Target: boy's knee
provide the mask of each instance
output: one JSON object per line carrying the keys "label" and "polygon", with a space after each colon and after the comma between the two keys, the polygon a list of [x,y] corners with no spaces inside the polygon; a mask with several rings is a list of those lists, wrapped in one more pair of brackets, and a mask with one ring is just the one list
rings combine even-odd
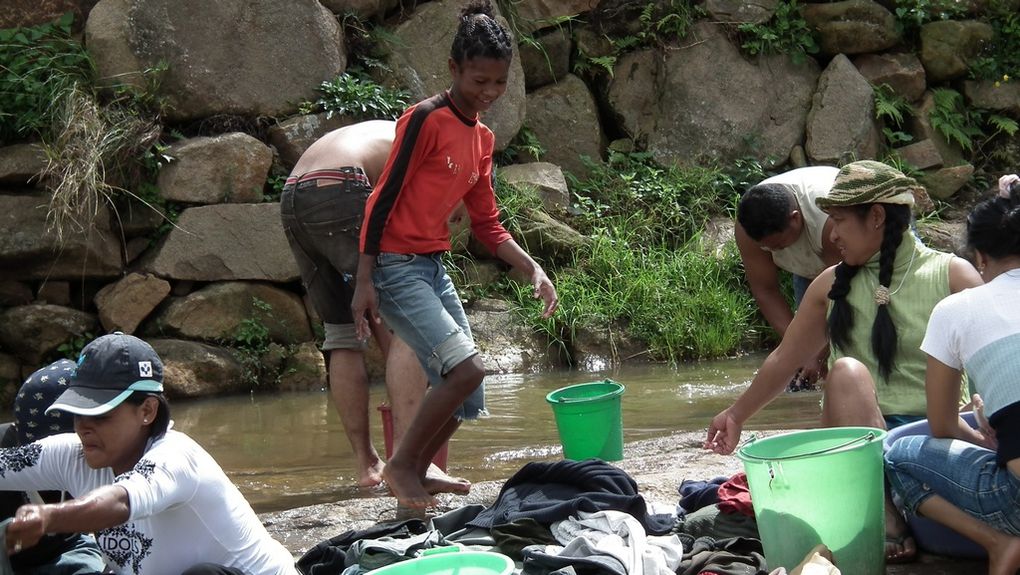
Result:
{"label": "boy's knee", "polygon": [[474,389],[481,384],[485,374],[483,363],[477,354],[466,359],[455,366],[446,376],[448,383],[453,383]]}

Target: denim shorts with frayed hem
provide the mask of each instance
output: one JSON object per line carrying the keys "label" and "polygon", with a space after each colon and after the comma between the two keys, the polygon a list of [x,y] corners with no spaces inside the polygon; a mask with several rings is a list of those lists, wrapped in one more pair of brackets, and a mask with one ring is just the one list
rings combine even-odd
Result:
{"label": "denim shorts with frayed hem", "polygon": [[[378,294],[380,314],[394,333],[414,350],[428,377],[431,386],[443,385],[443,377],[458,364],[476,355],[477,351],[461,301],[442,263],[440,254],[401,254],[383,253],[378,256],[373,278]],[[480,384],[465,400],[454,416],[462,420],[475,419],[485,413],[484,385]]]}
{"label": "denim shorts with frayed hem", "polygon": [[965,441],[919,435],[903,437],[894,442],[885,455],[886,472],[895,498],[908,513],[916,515],[918,506],[928,497],[936,494],[967,513],[998,530],[1016,536],[1020,536],[1020,480],[1006,468],[998,466],[995,452]]}

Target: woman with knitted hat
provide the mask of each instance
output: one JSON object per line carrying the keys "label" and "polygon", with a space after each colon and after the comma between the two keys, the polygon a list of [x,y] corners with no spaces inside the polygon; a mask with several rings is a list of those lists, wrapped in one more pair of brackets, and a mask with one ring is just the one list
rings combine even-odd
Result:
{"label": "woman with knitted hat", "polygon": [[45,533],[94,533],[109,569],[118,574],[187,575],[297,575],[291,554],[270,536],[240,492],[206,451],[184,434],[171,429],[169,406],[163,395],[163,364],[151,346],[134,336],[116,333],[98,338],[84,348],[67,386],[45,412],[62,411],[74,416],[74,432],[50,436],[16,448],[0,449],[0,489],[38,489],[67,491],[76,499],[52,504],[23,504],[5,529],[7,553],[16,554],[35,545]]}
{"label": "woman with knitted hat", "polygon": [[[828,196],[815,200],[834,223],[832,238],[844,261],[825,270],[811,284],[780,345],[768,356],[749,387],[732,405],[717,415],[709,426],[705,447],[720,453],[730,453],[736,448],[744,422],[781,393],[797,368],[831,342],[830,368],[823,390],[821,418],[822,426],[863,426],[890,428],[925,417],[924,382],[926,359],[919,347],[931,309],[946,296],[983,283],[979,274],[966,260],[921,246],[909,230],[914,189],[921,187],[915,180],[880,162],[864,160],[842,167]],[[905,526],[902,518],[891,509],[887,516],[887,559],[893,561],[914,555],[914,543],[904,538]]]}

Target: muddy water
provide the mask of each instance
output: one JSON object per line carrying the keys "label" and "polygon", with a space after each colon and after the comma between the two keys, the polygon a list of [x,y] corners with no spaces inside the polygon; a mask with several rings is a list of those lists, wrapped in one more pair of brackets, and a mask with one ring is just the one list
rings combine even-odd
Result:
{"label": "muddy water", "polygon": [[[672,431],[705,429],[711,417],[726,406],[745,388],[763,357],[753,357],[692,364],[676,368],[665,366],[642,366],[601,373],[570,372],[489,376],[485,379],[490,417],[463,425],[449,446],[449,472],[476,481],[505,479],[528,461],[561,457],[552,410],[545,400],[546,393],[563,386],[609,377],[627,386],[622,401],[625,442],[655,437]],[[355,488],[354,460],[327,391],[245,396],[173,404],[175,428],[189,434],[209,450],[259,512],[375,495],[372,489]],[[784,394],[747,425],[757,429],[810,427],[816,424],[819,393]],[[374,408],[386,397],[381,386],[373,391],[373,436],[381,453],[383,447],[381,418]]]}

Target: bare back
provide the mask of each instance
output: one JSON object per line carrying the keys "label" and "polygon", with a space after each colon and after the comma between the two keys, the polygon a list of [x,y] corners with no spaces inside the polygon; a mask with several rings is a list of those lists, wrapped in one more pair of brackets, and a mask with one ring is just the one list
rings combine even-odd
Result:
{"label": "bare back", "polygon": [[373,185],[377,182],[389,155],[395,136],[395,121],[371,120],[347,126],[331,131],[312,144],[303,154],[291,172],[290,176],[300,176],[311,171],[344,167],[359,167],[363,169]]}

